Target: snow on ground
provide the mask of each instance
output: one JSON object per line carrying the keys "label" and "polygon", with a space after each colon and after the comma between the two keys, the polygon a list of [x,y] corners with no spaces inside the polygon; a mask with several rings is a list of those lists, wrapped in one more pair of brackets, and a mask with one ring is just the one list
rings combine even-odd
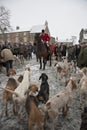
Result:
{"label": "snow on ground", "polygon": [[[18,66],[17,71],[17,75],[23,74],[25,64],[30,64],[30,69],[31,69],[30,73],[31,83],[37,83],[39,87],[41,81],[39,81],[39,77],[43,72],[47,74],[49,79],[48,78],[48,82],[50,87],[50,98],[53,94],[54,95],[63,89],[65,84],[62,80],[62,82],[57,80],[56,77],[56,71],[53,65],[53,63],[51,67],[49,67],[49,63],[47,63],[46,70],[42,71],[44,70],[39,70],[39,64],[36,60],[34,55],[33,54],[33,59],[29,60],[31,61],[26,60],[24,65],[22,65]],[[69,112],[67,117],[64,118],[61,114],[61,112],[58,118],[57,122],[55,126],[55,130],[78,130],[80,129],[81,117],[81,111],[79,107],[80,103],[79,102],[79,97],[77,91],[75,91],[74,94],[74,99],[72,107]],[[18,122],[17,117],[14,116],[12,110],[12,104],[11,102],[8,106],[8,110],[9,114],[8,117],[4,117],[3,112],[4,114],[4,105],[2,96],[3,90],[0,90],[0,130],[28,130],[27,117],[26,117],[24,112],[23,114],[24,118],[20,121],[20,123]],[[6,83],[6,82],[8,79],[8,78],[5,73],[5,70],[3,70],[0,74],[0,78],[1,86],[5,87]]]}

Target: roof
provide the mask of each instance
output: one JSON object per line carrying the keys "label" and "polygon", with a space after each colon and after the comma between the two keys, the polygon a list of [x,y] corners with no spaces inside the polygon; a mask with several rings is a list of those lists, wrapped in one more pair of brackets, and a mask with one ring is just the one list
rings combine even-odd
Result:
{"label": "roof", "polygon": [[[5,33],[9,33],[20,32],[24,32],[29,31],[31,33],[41,33],[42,29],[45,29],[47,27],[44,25],[35,25],[31,27],[31,29],[28,28],[24,29],[19,27],[19,29],[13,29],[9,31],[5,31]],[[0,31],[0,33],[1,33],[1,32]]]}
{"label": "roof", "polygon": [[18,28],[20,29],[15,29],[11,31],[11,33],[14,32],[26,32],[30,30],[28,28],[24,29],[25,28]]}
{"label": "roof", "polygon": [[29,30],[28,28],[26,29],[19,28],[17,31],[16,29],[11,31],[11,33],[14,32],[20,32],[29,31],[31,33],[41,33],[41,30],[46,28],[46,26],[44,25],[34,25],[36,26],[31,26],[33,27]]}
{"label": "roof", "polygon": [[[13,33],[22,32],[26,32],[30,30],[28,29],[17,29],[19,30],[14,29],[16,30],[5,31],[5,33]],[[1,31],[0,34],[2,34]]]}
{"label": "roof", "polygon": [[37,25],[33,26],[30,30],[30,33],[41,33],[41,30],[46,28],[46,26],[44,25]]}

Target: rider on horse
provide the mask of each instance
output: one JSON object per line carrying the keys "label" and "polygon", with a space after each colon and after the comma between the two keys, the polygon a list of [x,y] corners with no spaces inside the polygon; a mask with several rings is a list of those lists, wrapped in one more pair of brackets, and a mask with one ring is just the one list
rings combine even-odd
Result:
{"label": "rider on horse", "polygon": [[40,38],[42,42],[46,45],[48,53],[50,51],[49,44],[50,40],[50,36],[46,33],[45,34],[45,30],[43,28],[41,35],[40,33]]}

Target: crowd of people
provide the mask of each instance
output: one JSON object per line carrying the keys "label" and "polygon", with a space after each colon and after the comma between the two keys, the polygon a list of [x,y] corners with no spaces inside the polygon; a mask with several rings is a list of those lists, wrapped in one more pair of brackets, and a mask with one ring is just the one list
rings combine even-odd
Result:
{"label": "crowd of people", "polygon": [[[1,65],[3,60],[4,63],[2,64],[6,67],[6,71],[8,71],[9,68],[12,68],[13,58],[14,56],[13,55],[19,56],[17,55],[23,55],[23,56],[26,60],[28,56],[30,60],[31,58],[32,60],[32,53],[35,53],[34,46],[34,44],[30,42],[31,43],[29,43],[26,45],[22,43],[14,43],[12,46],[10,43],[0,44],[0,54],[1,52],[0,59],[0,63]],[[66,58],[70,61],[71,60],[78,60],[78,58],[79,54],[83,47],[83,46],[85,47],[86,45],[79,45],[81,44],[66,46],[68,45],[61,43],[63,44],[55,43],[51,43],[50,45],[50,39],[51,39],[49,34],[46,33],[44,29],[40,32],[42,33],[39,35],[41,41],[46,45],[48,52],[50,51],[50,48],[53,54],[54,54],[56,58],[54,59],[59,60],[61,60],[63,56],[64,57],[68,57]]]}
{"label": "crowd of people", "polygon": [[13,47],[10,43],[6,43],[4,44],[0,44],[0,66],[4,66],[6,69],[6,74],[8,77],[8,70],[12,68],[13,68],[14,54],[15,56],[19,56],[23,55],[23,56],[26,60],[28,56],[30,60],[31,58],[32,60],[33,46],[30,42],[28,45],[14,43]]}
{"label": "crowd of people", "polygon": [[[19,43],[20,44],[14,43],[13,46],[9,43],[7,44],[0,44],[0,54],[1,52],[0,58],[1,56],[0,60],[0,64],[1,64],[3,60],[4,63],[3,64],[6,68],[7,72],[9,68],[12,68],[13,58],[14,56],[13,55],[19,56],[17,55],[23,55],[26,60],[28,56],[30,60],[31,58],[32,60],[32,54],[34,51],[34,45],[33,47],[32,43],[30,43],[27,45]],[[56,43],[56,44],[54,43],[50,44],[50,40],[49,36],[48,36],[44,33],[42,32],[40,35],[40,37],[42,41],[46,46],[48,51],[49,51],[49,45],[50,45],[52,53],[55,55],[55,59],[57,60],[61,60],[63,56],[64,57],[67,57],[69,61],[70,60],[74,60],[76,59],[77,61],[78,57],[78,56],[82,47],[80,46],[82,45],[77,44],[79,45],[75,45],[67,47],[66,45],[62,44],[60,44],[60,45]],[[47,40],[46,38],[44,37],[48,37],[47,38]]]}

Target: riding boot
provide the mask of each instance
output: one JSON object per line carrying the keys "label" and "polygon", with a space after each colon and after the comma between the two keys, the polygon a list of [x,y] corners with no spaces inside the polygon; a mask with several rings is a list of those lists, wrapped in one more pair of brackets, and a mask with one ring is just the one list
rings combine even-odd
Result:
{"label": "riding boot", "polygon": [[50,53],[50,49],[48,45],[45,43],[47,50],[48,53]]}

